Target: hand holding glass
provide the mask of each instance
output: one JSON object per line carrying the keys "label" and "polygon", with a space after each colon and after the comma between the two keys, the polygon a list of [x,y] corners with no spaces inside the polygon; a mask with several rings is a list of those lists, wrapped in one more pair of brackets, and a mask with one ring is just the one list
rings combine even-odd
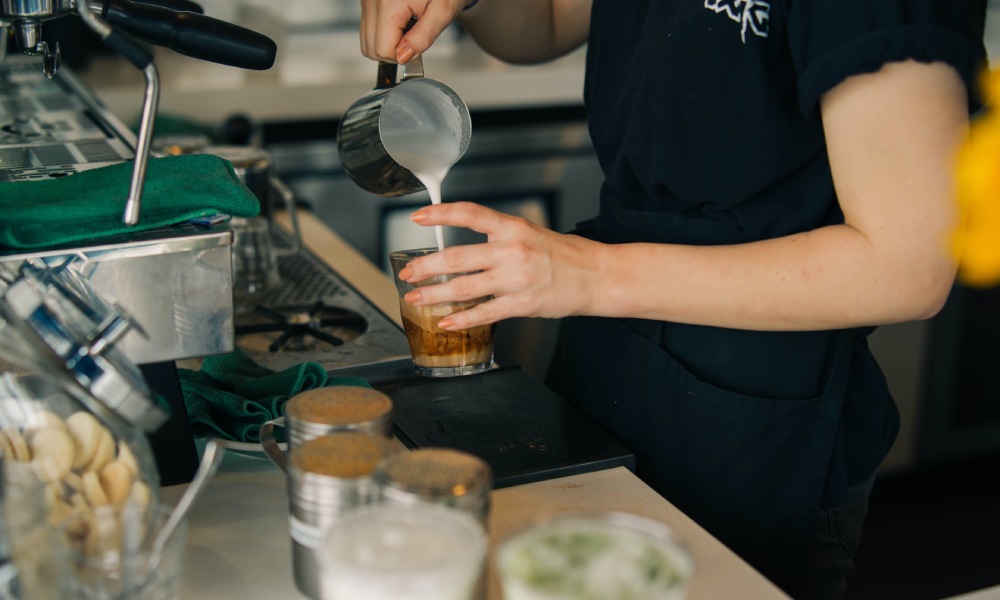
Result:
{"label": "hand holding glass", "polygon": [[482,298],[461,302],[451,302],[418,307],[405,301],[405,294],[422,286],[442,283],[464,274],[451,274],[432,277],[413,284],[399,279],[399,272],[414,259],[435,252],[434,248],[394,251],[389,256],[399,297],[401,316],[410,347],[415,369],[421,375],[433,377],[446,377],[481,373],[493,367],[493,359],[496,324],[483,325],[457,331],[444,330],[436,325],[439,321],[450,314],[475,307],[489,298]]}

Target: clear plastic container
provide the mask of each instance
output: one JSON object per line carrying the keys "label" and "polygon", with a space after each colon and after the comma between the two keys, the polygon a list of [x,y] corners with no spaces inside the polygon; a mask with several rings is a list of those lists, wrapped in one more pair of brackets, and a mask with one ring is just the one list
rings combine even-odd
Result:
{"label": "clear plastic container", "polygon": [[483,576],[488,536],[481,524],[465,511],[441,506],[418,505],[405,508],[387,505],[375,505],[356,510],[346,515],[327,530],[320,549],[320,557],[327,600],[476,600],[483,597]]}
{"label": "clear plastic container", "polygon": [[501,543],[494,558],[505,600],[619,600],[626,598],[649,600],[679,600],[685,597],[694,569],[694,562],[688,551],[674,538],[666,525],[641,516],[625,513],[574,513],[552,516],[513,535]]}

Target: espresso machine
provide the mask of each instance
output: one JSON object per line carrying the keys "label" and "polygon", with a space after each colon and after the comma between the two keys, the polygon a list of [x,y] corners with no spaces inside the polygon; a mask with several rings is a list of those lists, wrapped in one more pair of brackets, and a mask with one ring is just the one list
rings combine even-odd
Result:
{"label": "espresso machine", "polygon": [[[132,161],[130,186],[122,201],[122,222],[133,227],[142,219],[142,197],[160,91],[159,77],[149,44],[158,45],[195,58],[239,68],[261,70],[270,68],[276,56],[276,43],[257,32],[203,15],[200,7],[189,0],[1,0],[0,5],[0,181],[28,184],[123,162]],[[103,296],[110,299],[132,327],[115,341],[115,348],[139,367],[152,391],[170,403],[171,417],[150,438],[163,484],[189,481],[199,463],[180,391],[175,360],[227,353],[234,348],[231,254],[232,232],[225,224],[188,222],[175,226],[104,237],[70,245],[31,250],[0,248],[0,267],[14,270],[29,262],[75,271]],[[62,62],[60,44],[41,39],[46,21],[61,18],[78,18],[105,43],[144,74],[145,90],[138,132],[133,134]]]}

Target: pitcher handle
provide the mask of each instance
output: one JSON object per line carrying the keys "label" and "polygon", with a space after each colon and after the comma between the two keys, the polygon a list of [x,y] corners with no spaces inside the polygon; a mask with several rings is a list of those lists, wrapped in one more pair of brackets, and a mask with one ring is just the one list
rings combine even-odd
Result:
{"label": "pitcher handle", "polygon": [[[396,85],[397,67],[397,63],[389,63],[379,61],[378,66],[377,77],[375,89],[377,90],[388,89]],[[424,72],[421,55],[417,55],[409,61],[402,65],[402,76],[401,81],[424,76]],[[416,19],[411,19],[403,30],[403,34],[409,31],[416,22]]]}
{"label": "pitcher handle", "polygon": [[287,459],[285,454],[280,448],[274,438],[274,428],[277,427],[285,428],[285,418],[282,416],[277,418],[270,420],[261,425],[259,432],[260,443],[263,449],[273,463],[283,471],[287,473]]}
{"label": "pitcher handle", "polygon": [[398,64],[392,63],[380,62],[378,64],[377,76],[375,88],[377,90],[382,90],[394,87],[396,83],[397,68]]}
{"label": "pitcher handle", "polygon": [[[382,90],[391,88],[396,85],[397,69],[400,65],[393,63],[379,62],[375,90]],[[400,81],[404,81],[415,78],[424,76],[424,70],[421,56],[417,55],[408,62],[402,65],[402,76]]]}

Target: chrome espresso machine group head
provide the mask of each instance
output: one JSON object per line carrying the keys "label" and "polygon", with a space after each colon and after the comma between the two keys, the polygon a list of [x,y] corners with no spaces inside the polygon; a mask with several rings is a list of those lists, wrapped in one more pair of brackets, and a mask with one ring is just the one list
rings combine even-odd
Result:
{"label": "chrome espresso machine group head", "polygon": [[23,54],[40,57],[45,77],[53,78],[60,67],[60,47],[58,42],[51,45],[41,37],[44,21],[68,15],[76,15],[106,44],[143,72],[146,83],[129,194],[124,206],[123,223],[136,225],[140,218],[142,192],[150,149],[154,121],[159,101],[159,77],[150,51],[143,42],[167,47],[179,53],[203,60],[245,69],[264,70],[273,66],[277,48],[271,39],[254,31],[203,15],[200,6],[189,0],[31,0],[0,0],[0,61],[5,58],[12,41]]}
{"label": "chrome espresso machine group head", "polygon": [[[5,56],[13,33],[13,42],[21,52],[42,57],[44,72],[51,78],[58,69],[60,49],[57,41],[52,48],[42,37],[42,28],[45,21],[75,13],[108,44],[123,54],[131,50],[119,47],[124,45],[114,38],[112,27],[127,35],[155,45],[167,46],[180,53],[204,60],[247,69],[264,70],[273,66],[276,50],[274,42],[261,34],[204,15],[201,6],[190,0],[100,0],[92,2],[85,0],[0,0],[0,61]],[[125,55],[133,62],[135,57]]]}
{"label": "chrome espresso machine group head", "polygon": [[15,44],[25,54],[42,56],[43,70],[48,77],[52,77],[60,66],[60,55],[58,42],[53,49],[42,38],[42,24],[44,20],[71,13],[72,9],[72,2],[68,0],[3,0],[0,10],[0,59],[5,58],[11,33],[15,36]]}

